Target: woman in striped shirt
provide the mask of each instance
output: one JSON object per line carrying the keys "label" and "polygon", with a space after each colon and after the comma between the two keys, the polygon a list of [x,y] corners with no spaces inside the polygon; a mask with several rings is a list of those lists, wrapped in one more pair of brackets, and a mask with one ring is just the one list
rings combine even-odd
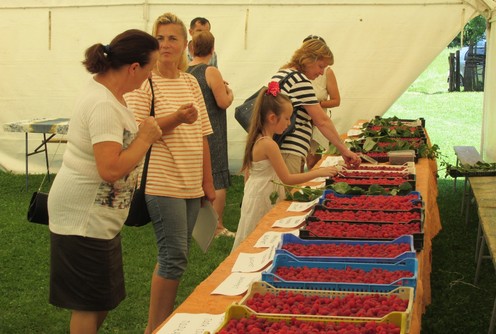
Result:
{"label": "woman in striped shirt", "polygon": [[280,89],[290,97],[296,117],[295,129],[285,137],[281,145],[281,150],[284,159],[291,173],[297,173],[302,172],[310,146],[312,135],[312,126],[316,126],[327,139],[338,148],[345,161],[349,165],[359,165],[361,161],[359,157],[348,149],[341,139],[329,116],[321,107],[314,91],[311,81],[323,74],[325,70],[333,61],[333,54],[324,41],[317,39],[312,39],[304,42],[300,48],[295,51],[290,61],[286,64],[272,77],[272,81],[278,82],[287,77]]}
{"label": "woman in striped shirt", "polygon": [[[185,71],[187,67],[187,31],[183,22],[173,14],[165,13],[154,22],[153,34],[159,42],[159,59],[152,73],[154,95],[155,117],[163,133],[162,138],[152,146],[145,191],[148,208],[157,240],[158,258],[152,278],[148,323],[145,333],[151,333],[172,313],[180,280],[187,266],[189,249],[192,233],[203,198],[212,202],[215,198],[209,149],[207,137],[212,131],[201,90],[196,79]],[[137,90],[127,96],[128,105],[134,112],[138,123],[149,115],[152,96],[148,81]]]}

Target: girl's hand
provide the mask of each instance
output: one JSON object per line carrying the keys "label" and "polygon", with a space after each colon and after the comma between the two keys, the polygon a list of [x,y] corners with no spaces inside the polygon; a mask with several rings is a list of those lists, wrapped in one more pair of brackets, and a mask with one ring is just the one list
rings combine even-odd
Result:
{"label": "girl's hand", "polygon": [[161,138],[162,134],[162,130],[156,121],[155,118],[150,116],[143,121],[140,126],[137,135],[137,137],[144,141],[150,145],[154,143]]}
{"label": "girl's hand", "polygon": [[317,169],[321,177],[331,177],[335,176],[338,172],[337,168],[332,166],[330,167],[322,167]]}
{"label": "girl's hand", "polygon": [[180,106],[179,108],[176,112],[176,115],[180,122],[181,123],[193,124],[197,119],[198,117],[198,110],[194,107],[192,103],[191,103]]}

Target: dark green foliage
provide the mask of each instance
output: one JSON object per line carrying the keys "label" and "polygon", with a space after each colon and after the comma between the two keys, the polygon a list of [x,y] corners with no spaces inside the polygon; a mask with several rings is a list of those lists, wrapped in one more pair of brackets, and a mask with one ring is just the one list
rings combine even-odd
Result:
{"label": "dark green foliage", "polygon": [[[481,39],[484,34],[486,30],[486,19],[482,16],[479,15],[467,23],[465,27],[463,32],[464,36],[464,46],[472,45]],[[460,47],[461,39],[460,32],[453,40],[449,45],[449,47]]]}
{"label": "dark green foliage", "polygon": [[352,187],[348,183],[344,182],[336,182],[327,187],[333,190],[337,193],[347,195],[405,195],[413,190],[412,186],[409,182],[405,182],[401,184],[397,187],[389,187],[387,191],[387,189],[377,184],[373,184],[368,187],[368,190],[356,186]]}

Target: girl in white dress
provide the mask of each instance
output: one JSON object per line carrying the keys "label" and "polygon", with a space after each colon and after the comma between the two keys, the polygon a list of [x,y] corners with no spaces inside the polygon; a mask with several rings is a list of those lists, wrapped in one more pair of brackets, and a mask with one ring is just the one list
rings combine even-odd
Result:
{"label": "girl in white dress", "polygon": [[275,82],[270,82],[267,88],[260,92],[255,103],[246,145],[242,168],[245,175],[245,185],[241,211],[241,216],[232,250],[236,249],[239,244],[253,231],[260,220],[273,206],[271,199],[277,193],[276,202],[284,198],[284,186],[276,185],[274,181],[289,185],[304,183],[318,177],[333,177],[337,172],[335,167],[318,168],[305,173],[290,174],[281,154],[278,144],[272,139],[274,134],[281,134],[290,124],[290,120],[293,109],[292,103],[286,95],[280,94],[279,84]]}

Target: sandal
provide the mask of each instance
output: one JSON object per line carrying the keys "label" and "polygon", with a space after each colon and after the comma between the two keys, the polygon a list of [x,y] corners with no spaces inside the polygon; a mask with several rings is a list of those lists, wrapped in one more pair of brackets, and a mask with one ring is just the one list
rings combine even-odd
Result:
{"label": "sandal", "polygon": [[223,236],[233,238],[235,237],[235,233],[225,228],[223,228],[220,232],[216,233],[215,237]]}

